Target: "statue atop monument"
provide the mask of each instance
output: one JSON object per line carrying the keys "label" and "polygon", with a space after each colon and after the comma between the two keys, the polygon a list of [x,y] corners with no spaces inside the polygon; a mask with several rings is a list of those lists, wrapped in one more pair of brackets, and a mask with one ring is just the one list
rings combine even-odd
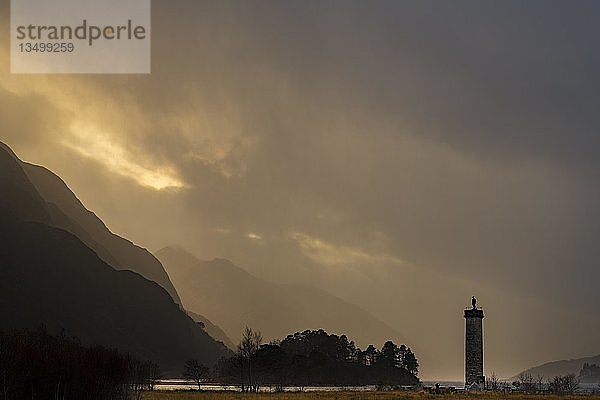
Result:
{"label": "statue atop monument", "polygon": [[471,300],[472,308],[464,309],[465,327],[465,389],[470,390],[485,390],[485,377],[483,373],[483,363],[484,359],[483,344],[483,326],[482,321],[484,317],[483,309],[477,307],[477,299],[473,295]]}

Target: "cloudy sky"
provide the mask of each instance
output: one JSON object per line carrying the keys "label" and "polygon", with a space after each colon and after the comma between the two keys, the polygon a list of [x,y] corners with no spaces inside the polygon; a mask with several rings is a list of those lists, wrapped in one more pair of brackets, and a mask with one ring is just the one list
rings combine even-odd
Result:
{"label": "cloudy sky", "polygon": [[599,2],[505,1],[240,1],[154,0],[152,12],[152,75],[13,75],[9,74],[7,0],[1,0],[0,65],[0,138],[26,160],[52,168],[113,230],[152,250],[178,243],[203,258],[226,257],[260,277],[277,282],[312,283],[359,305],[396,328],[421,359],[423,378],[463,379],[463,308],[474,293],[485,310],[485,372],[507,377],[530,365],[561,358],[597,355],[600,324],[600,130]]}

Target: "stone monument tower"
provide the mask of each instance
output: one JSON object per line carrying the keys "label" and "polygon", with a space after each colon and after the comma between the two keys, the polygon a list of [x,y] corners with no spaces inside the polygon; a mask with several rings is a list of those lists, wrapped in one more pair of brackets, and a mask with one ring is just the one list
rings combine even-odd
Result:
{"label": "stone monument tower", "polygon": [[472,308],[464,310],[464,317],[466,321],[465,338],[465,389],[480,390],[485,389],[485,378],[483,372],[483,338],[482,321],[484,317],[483,309],[477,307],[475,297],[472,298]]}

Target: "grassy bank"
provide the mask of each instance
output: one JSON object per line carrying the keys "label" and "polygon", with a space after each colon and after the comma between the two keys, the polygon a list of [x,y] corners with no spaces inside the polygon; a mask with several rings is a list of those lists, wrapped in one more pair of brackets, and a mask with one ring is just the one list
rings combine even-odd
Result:
{"label": "grassy bank", "polygon": [[203,392],[181,391],[172,392],[163,391],[144,393],[143,400],[442,400],[446,399],[455,400],[498,400],[502,399],[517,400],[600,400],[600,395],[588,396],[566,396],[544,395],[507,394],[493,393],[458,393],[442,395],[434,395],[424,392],[391,391],[383,392],[319,392],[297,393],[260,393],[256,394],[224,392]]}

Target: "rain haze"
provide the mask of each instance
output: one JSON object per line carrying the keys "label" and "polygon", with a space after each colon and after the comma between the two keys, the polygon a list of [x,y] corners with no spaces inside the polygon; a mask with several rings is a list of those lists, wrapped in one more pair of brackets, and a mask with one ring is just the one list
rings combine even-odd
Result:
{"label": "rain haze", "polygon": [[[474,294],[485,311],[485,372],[508,378],[528,367],[552,360],[597,355],[600,324],[600,245],[600,51],[598,47],[600,2],[506,1],[214,1],[154,0],[152,4],[152,73],[148,75],[10,75],[7,47],[0,52],[0,138],[25,160],[51,168],[115,232],[154,252],[168,245],[180,245],[202,259],[225,258],[269,282],[311,284],[359,306],[396,330],[419,358],[421,379],[463,379],[464,339],[463,311]],[[0,43],[9,43],[9,1],[1,0]]]}

